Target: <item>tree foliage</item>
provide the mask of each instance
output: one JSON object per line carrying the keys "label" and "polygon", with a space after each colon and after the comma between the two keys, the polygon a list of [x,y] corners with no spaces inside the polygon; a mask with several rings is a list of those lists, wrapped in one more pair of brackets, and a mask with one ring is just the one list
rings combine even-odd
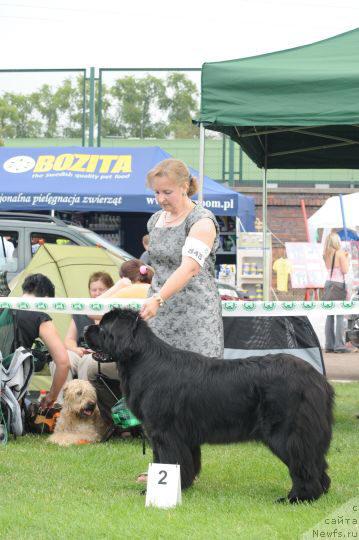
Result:
{"label": "tree foliage", "polygon": [[[197,129],[192,124],[192,119],[198,110],[198,91],[195,84],[183,73],[173,71],[165,79],[148,74],[142,78],[129,75],[117,79],[111,86],[102,85],[101,98],[101,135],[105,137],[140,138],[194,138],[198,136]],[[66,79],[56,87],[45,84],[31,94],[12,93],[7,92],[0,96],[0,138],[55,137],[81,137],[83,122],[87,128],[89,124],[89,82],[80,76],[76,79]],[[95,114],[97,119],[99,101],[99,90],[96,84],[95,93]],[[84,108],[84,83],[85,87],[85,111]]]}

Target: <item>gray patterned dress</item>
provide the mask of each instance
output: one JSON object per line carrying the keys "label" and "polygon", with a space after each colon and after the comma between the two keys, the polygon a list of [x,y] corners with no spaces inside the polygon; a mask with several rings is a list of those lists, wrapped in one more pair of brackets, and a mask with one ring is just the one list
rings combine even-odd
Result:
{"label": "gray patterned dress", "polygon": [[223,358],[223,328],[220,299],[215,280],[215,253],[219,244],[219,230],[217,222],[213,214],[197,204],[187,217],[180,225],[171,227],[154,227],[162,212],[155,213],[148,222],[148,230],[150,238],[148,253],[155,272],[149,292],[149,296],[159,291],[170,275],[180,266],[182,259],[182,248],[190,229],[194,223],[203,218],[210,218],[215,225],[217,234],[210,254],[207,258],[199,274],[191,279],[183,289],[171,297],[158,311],[156,316],[148,321],[151,327],[158,337],[175,347],[196,352],[213,357]]}

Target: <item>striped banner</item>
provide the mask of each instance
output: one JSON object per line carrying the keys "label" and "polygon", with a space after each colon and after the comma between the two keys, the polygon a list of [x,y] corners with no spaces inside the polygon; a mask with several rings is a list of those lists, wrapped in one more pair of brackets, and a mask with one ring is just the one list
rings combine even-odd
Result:
{"label": "striped banner", "polygon": [[[226,301],[222,301],[222,316],[251,316],[305,316],[311,313],[321,313],[325,315],[342,315],[359,314],[359,302],[353,300],[349,301]],[[135,299],[114,299],[108,298],[99,300],[88,298],[42,298],[20,297],[0,297],[0,309],[6,308],[35,311],[42,311],[50,313],[79,314],[93,315],[95,314],[102,315],[113,308],[126,307],[138,310],[142,307],[143,300]]]}

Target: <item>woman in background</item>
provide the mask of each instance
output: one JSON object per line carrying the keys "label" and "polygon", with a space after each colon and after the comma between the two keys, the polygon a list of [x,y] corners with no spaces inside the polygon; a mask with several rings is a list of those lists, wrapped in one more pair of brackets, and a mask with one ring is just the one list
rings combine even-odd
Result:
{"label": "woman in background", "polygon": [[120,269],[119,276],[120,274],[120,280],[116,284],[101,295],[101,298],[146,298],[149,290],[153,275],[153,271],[151,267],[143,263],[143,261],[138,259],[133,259],[123,263]]}
{"label": "woman in background", "polygon": [[[327,270],[327,279],[324,289],[324,300],[345,300],[346,294],[345,277],[349,269],[349,254],[341,249],[340,237],[337,233],[333,232],[326,238],[323,256]],[[345,320],[343,315],[330,315],[326,317],[325,332],[325,352],[347,353],[351,351],[345,347]]]}
{"label": "woman in background", "polygon": [[[69,370],[69,360],[68,355],[50,315],[43,312],[17,310],[16,313],[16,323],[18,328],[20,344],[26,348],[31,349],[35,339],[39,338],[43,341],[49,352],[52,358],[52,382],[50,390],[44,398],[42,398],[40,405],[42,409],[48,409],[57,400],[63,385],[66,382]],[[23,297],[55,298],[55,288],[53,284],[45,275],[38,273],[27,276],[22,285]]]}
{"label": "woman in background", "polygon": [[[68,351],[70,363],[70,369],[67,381],[75,378],[87,380],[87,372],[89,363],[93,361],[91,352],[86,346],[84,338],[84,329],[95,322],[86,315],[80,314],[73,314],[64,342],[65,346]],[[90,276],[88,284],[89,294],[91,298],[96,298],[113,286],[113,279],[107,272],[95,272]],[[53,367],[50,363],[50,368],[51,374]]]}

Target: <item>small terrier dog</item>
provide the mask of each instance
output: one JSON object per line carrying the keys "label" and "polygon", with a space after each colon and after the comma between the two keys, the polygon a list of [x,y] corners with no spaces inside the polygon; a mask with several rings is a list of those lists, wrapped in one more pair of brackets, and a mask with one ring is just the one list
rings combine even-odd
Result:
{"label": "small terrier dog", "polygon": [[65,446],[99,442],[106,431],[106,427],[101,417],[97,404],[96,392],[93,386],[86,380],[81,380],[75,379],[68,382],[63,389],[64,403],[60,415],[57,420],[54,432],[49,438],[50,442],[61,446]]}

